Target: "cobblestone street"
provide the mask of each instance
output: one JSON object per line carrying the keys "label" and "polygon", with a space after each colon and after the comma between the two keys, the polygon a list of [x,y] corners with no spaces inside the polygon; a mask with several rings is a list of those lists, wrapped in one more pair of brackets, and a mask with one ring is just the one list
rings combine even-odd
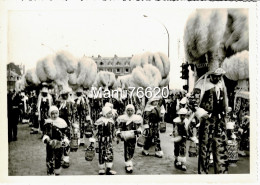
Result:
{"label": "cobblestone street", "polygon": [[[40,138],[40,134],[30,135],[30,127],[26,124],[18,124],[18,140],[14,142],[9,142],[9,176],[41,176],[46,175],[46,167],[45,160],[46,154],[45,147]],[[134,159],[134,171],[131,175],[168,174],[166,175],[175,174],[197,174],[197,158],[193,157],[191,158],[187,157],[187,171],[185,172],[175,169],[173,161],[174,161],[173,154],[173,142],[169,135],[172,130],[172,125],[168,124],[166,133],[162,133],[161,136],[162,149],[164,153],[164,157],[160,159],[153,156],[143,156],[141,153],[142,149],[140,147],[136,147]],[[70,152],[70,167],[66,169],[62,169],[62,175],[98,175],[98,157],[97,153],[94,160],[90,162],[85,160],[84,152],[84,148],[82,145],[77,152]],[[123,152],[123,144],[121,141],[118,145],[114,142],[114,165],[113,169],[117,172],[118,175],[125,175]],[[236,174],[249,173],[249,157],[241,157],[237,163],[237,167],[229,167],[229,174]],[[210,172],[213,173],[213,167]]]}

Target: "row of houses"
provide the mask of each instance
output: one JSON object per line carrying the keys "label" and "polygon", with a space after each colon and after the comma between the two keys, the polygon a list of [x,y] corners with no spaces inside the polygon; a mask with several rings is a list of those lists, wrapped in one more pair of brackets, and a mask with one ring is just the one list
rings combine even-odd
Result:
{"label": "row of houses", "polygon": [[22,74],[24,74],[25,68],[25,66],[21,64],[22,65],[15,65],[14,63],[11,63],[7,64],[7,88],[8,92],[10,90],[14,90],[15,86],[15,82],[20,79],[21,79]]}
{"label": "row of houses", "polygon": [[98,57],[96,57],[92,56],[92,58],[96,63],[98,68],[98,72],[101,71],[106,71],[113,72],[116,76],[116,77],[129,74],[132,72],[131,69],[130,65],[130,61],[132,57],[119,57],[116,55],[113,56],[115,57],[101,57],[99,54]]}

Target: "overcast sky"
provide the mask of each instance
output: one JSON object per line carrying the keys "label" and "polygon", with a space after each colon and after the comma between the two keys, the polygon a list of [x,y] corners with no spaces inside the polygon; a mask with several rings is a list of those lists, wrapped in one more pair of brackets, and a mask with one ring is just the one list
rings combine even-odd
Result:
{"label": "overcast sky", "polygon": [[[170,37],[171,82],[170,86],[174,88],[181,88],[184,81],[180,79],[180,66],[182,61],[178,61],[178,39],[182,40],[184,27],[187,19],[193,9],[184,9],[168,7],[161,8],[157,7],[144,9],[128,8],[117,9],[109,8],[100,8],[96,7],[85,10],[79,10],[75,11],[71,10],[47,11],[40,10],[36,11],[30,10],[10,11],[8,15],[8,62],[13,62],[17,64],[24,63],[26,69],[36,67],[36,62],[43,57],[61,49],[67,50],[72,53],[75,57],[98,55],[106,57],[113,57],[115,53],[120,57],[125,57],[148,51],[155,52],[160,51],[168,54],[168,40],[167,33],[163,25],[168,29]],[[183,47],[181,47],[179,52],[183,55]],[[148,15],[147,19],[142,15]]]}

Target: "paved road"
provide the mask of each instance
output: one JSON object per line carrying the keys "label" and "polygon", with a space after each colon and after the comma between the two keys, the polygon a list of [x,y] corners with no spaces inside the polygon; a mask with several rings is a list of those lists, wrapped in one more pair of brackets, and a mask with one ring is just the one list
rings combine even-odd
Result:
{"label": "paved road", "polygon": [[[45,146],[40,139],[40,135],[30,135],[30,127],[25,124],[18,124],[18,141],[12,142],[9,143],[9,176],[39,176],[46,175],[46,170],[45,159],[46,155]],[[137,147],[134,158],[134,171],[132,175],[164,174],[168,175],[173,174],[197,174],[197,157],[187,158],[187,171],[185,172],[175,169],[173,162],[174,161],[173,154],[173,143],[170,139],[169,135],[172,130],[172,125],[168,124],[166,133],[161,134],[162,148],[165,154],[162,160],[153,156],[142,156],[141,152],[141,148]],[[98,155],[96,155],[94,160],[90,162],[85,160],[83,151],[84,147],[80,147],[77,152],[71,152],[70,156],[71,164],[69,168],[62,170],[62,175],[98,175]],[[113,169],[120,175],[125,175],[123,152],[123,144],[121,141],[118,145],[114,143],[114,165]],[[237,163],[237,167],[229,167],[229,173],[234,174],[249,173],[249,157],[242,157]]]}

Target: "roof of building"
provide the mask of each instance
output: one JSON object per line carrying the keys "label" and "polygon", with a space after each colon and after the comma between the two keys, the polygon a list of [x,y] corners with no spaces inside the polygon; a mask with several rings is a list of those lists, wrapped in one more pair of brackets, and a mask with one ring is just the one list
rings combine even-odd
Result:
{"label": "roof of building", "polygon": [[8,64],[7,65],[7,69],[9,72],[9,70],[14,71],[17,73],[15,74],[21,75],[21,72],[19,66],[14,64],[15,63],[10,63]]}

